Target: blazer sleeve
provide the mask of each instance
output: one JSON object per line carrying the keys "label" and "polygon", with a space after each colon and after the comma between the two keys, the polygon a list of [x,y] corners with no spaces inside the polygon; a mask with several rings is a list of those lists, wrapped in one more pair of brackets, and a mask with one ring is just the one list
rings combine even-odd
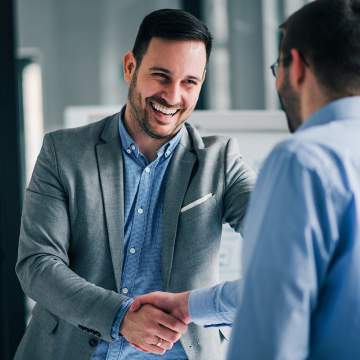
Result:
{"label": "blazer sleeve", "polygon": [[225,152],[225,174],[223,206],[223,223],[229,223],[234,230],[242,234],[243,228],[243,223],[246,211],[250,198],[251,193],[254,187],[256,178],[255,172],[245,163],[240,154],[236,140],[230,138],[227,144]]}
{"label": "blazer sleeve", "polygon": [[44,142],[36,163],[30,183],[27,189],[24,202],[20,233],[18,257],[16,271],[24,292],[46,309],[58,317],[86,331],[107,341],[111,341],[111,329],[117,313],[122,303],[129,298],[113,291],[107,290],[88,282],[69,268],[69,252],[71,236],[68,205],[68,197],[61,183],[56,156],[51,134],[44,136]]}

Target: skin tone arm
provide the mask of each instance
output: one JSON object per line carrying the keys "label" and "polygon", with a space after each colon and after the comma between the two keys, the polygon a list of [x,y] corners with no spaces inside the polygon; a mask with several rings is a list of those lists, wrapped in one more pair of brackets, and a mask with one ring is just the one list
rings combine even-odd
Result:
{"label": "skin tone arm", "polygon": [[184,322],[172,315],[168,314],[156,307],[148,304],[147,303],[146,298],[141,308],[138,307],[136,311],[132,311],[133,307],[127,312],[121,325],[120,334],[135,347],[145,352],[149,352],[157,354],[163,354],[168,350],[170,350],[175,342],[179,340],[182,334],[187,330],[187,326]]}

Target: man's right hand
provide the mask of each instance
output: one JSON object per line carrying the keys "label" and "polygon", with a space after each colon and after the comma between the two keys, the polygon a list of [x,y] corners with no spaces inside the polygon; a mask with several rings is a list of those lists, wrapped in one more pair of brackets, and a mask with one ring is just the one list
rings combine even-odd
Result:
{"label": "man's right hand", "polygon": [[146,304],[150,304],[156,307],[165,311],[169,314],[180,320],[184,323],[188,325],[191,321],[189,310],[189,299],[190,293],[189,291],[178,293],[173,293],[156,291],[151,293],[146,294],[136,297],[134,301],[130,307],[130,311],[138,311],[142,306]]}
{"label": "man's right hand", "polygon": [[137,312],[128,311],[123,320],[120,330],[120,334],[130,343],[140,350],[157,354],[164,354],[167,350],[171,349],[174,343],[179,340],[181,336],[187,329],[187,325],[176,318],[151,305],[144,305]]}

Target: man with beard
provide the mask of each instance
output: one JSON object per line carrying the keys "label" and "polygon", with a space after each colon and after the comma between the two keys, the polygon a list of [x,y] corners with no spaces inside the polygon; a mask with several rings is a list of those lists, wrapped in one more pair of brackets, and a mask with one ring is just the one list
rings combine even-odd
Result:
{"label": "man with beard", "polygon": [[185,122],[194,110],[205,75],[206,65],[210,55],[212,40],[207,27],[192,15],[180,10],[158,10],[145,17],[141,25],[132,51],[124,56],[124,76],[129,86],[128,100],[121,112],[99,122],[81,128],[64,130],[46,135],[25,198],[20,238],[19,255],[16,270],[24,290],[30,297],[37,301],[30,323],[14,359],[58,360],[153,359],[163,353],[163,359],[221,360],[223,337],[218,328],[208,330],[192,325],[178,342],[187,327],[182,321],[151,305],[143,306],[137,313],[128,311],[133,297],[157,290],[178,292],[216,284],[219,276],[219,248],[223,221],[229,223],[236,231],[240,231],[255,175],[244,163],[233,140],[221,137],[201,137],[196,130]]}
{"label": "man with beard", "polygon": [[290,131],[296,134],[275,147],[263,165],[253,193],[244,229],[244,270],[243,281],[222,284],[212,288],[177,294],[154,293],[137,298],[132,306],[135,311],[142,303],[151,303],[163,308],[187,323],[193,321],[199,324],[215,325],[222,322],[232,323],[237,301],[239,306],[235,321],[228,359],[292,359],[360,359],[360,346],[358,335],[360,331],[360,27],[360,0],[318,0],[308,4],[295,13],[281,26],[282,36],[279,59],[272,67],[278,91],[287,116]]}

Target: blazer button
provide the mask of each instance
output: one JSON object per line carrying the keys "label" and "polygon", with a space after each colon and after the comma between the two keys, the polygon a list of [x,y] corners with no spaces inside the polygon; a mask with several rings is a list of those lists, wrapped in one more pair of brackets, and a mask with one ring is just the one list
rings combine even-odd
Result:
{"label": "blazer button", "polygon": [[96,347],[98,343],[98,340],[93,338],[92,337],[89,341],[89,345],[92,347]]}

